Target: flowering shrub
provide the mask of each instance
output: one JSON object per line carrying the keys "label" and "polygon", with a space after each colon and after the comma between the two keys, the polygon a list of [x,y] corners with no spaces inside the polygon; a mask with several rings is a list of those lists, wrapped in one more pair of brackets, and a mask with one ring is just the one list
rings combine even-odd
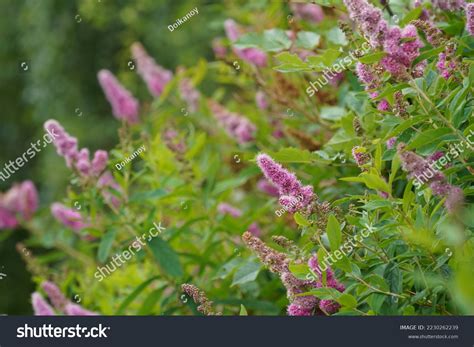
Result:
{"label": "flowering shrub", "polygon": [[[141,314],[268,315],[445,315],[474,313],[474,226],[473,191],[474,99],[474,8],[463,1],[370,2],[366,0],[315,1],[320,4],[272,4],[272,17],[249,12],[246,26],[232,18],[221,23],[224,35],[212,41],[215,61],[199,60],[195,67],[179,68],[175,74],[160,65],[140,43],[133,44],[130,52],[151,95],[136,97],[108,70],[98,71],[98,81],[120,126],[117,147],[96,151],[91,160],[89,148],[79,149],[74,133],[54,120],[47,121],[44,128],[57,134],[52,143],[71,171],[71,181],[63,199],[38,208],[37,191],[30,181],[14,186],[0,198],[0,228],[14,230],[19,224],[32,232],[27,246],[18,246],[39,287],[31,299],[37,315]],[[149,240],[137,237],[159,221],[166,230]],[[108,261],[116,264],[105,280],[97,281],[97,274]],[[215,89],[198,91],[202,80],[215,81]],[[146,150],[133,160],[123,161],[143,145]],[[74,304],[67,296],[82,298]]]}

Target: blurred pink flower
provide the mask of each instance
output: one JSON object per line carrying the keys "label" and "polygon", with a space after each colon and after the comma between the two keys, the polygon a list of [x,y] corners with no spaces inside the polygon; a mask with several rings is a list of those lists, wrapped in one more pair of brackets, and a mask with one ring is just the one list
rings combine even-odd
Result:
{"label": "blurred pink flower", "polygon": [[53,203],[51,206],[51,212],[54,218],[65,226],[70,228],[75,231],[79,231],[87,226],[87,224],[80,213],[71,209],[70,209],[63,205],[59,203]]}
{"label": "blurred pink flower", "polygon": [[466,6],[466,28],[470,35],[474,36],[474,3],[468,3]]}
{"label": "blurred pink flower", "polygon": [[27,180],[19,184],[14,184],[10,189],[1,199],[0,204],[14,215],[17,213],[21,215],[25,220],[31,219],[34,213],[38,207],[38,194],[35,186],[32,181]]}
{"label": "blurred pink flower", "polygon": [[59,123],[55,119],[50,119],[44,123],[44,128],[48,133],[52,133],[56,136],[53,136],[53,142],[59,155],[65,158],[67,165],[70,169],[78,154],[78,144],[77,139],[69,135]]}
{"label": "blurred pink flower", "polygon": [[150,56],[148,54],[144,48],[140,43],[136,42],[131,47],[132,54],[137,64],[137,71],[146,83],[149,91],[153,96],[158,97],[161,95],[166,85],[170,82],[173,77],[172,72],[163,68],[156,63],[154,59]]}
{"label": "blurred pink flower", "polygon": [[256,103],[259,109],[263,110],[267,109],[269,105],[268,104],[267,98],[264,92],[260,90],[256,92],[256,96],[255,97]]}
{"label": "blurred pink flower", "polygon": [[52,316],[56,315],[53,309],[43,297],[38,292],[34,292],[32,295],[32,303],[34,314],[37,316]]}
{"label": "blurred pink flower", "polygon": [[193,86],[190,80],[186,78],[184,78],[180,81],[179,88],[180,96],[187,104],[189,112],[195,112],[198,110],[199,106],[200,95],[199,91],[195,88]]}
{"label": "blurred pink flower", "polygon": [[115,180],[111,172],[107,171],[102,174],[97,183],[97,187],[102,189],[102,195],[107,203],[111,205],[117,209],[120,205],[120,199],[114,194],[110,190],[110,189],[114,190],[119,193],[122,193],[122,190],[119,184]]}
{"label": "blurred pink flower", "polygon": [[138,123],[139,106],[138,102],[127,89],[124,88],[110,71],[103,69],[98,72],[98,80],[108,100],[112,107],[112,111],[115,117],[120,120],[123,120],[130,124]]}
{"label": "blurred pink flower", "polygon": [[316,22],[316,23],[322,21],[324,18],[324,14],[321,6],[315,4],[305,3],[290,2],[290,7],[293,13],[297,18],[309,21]]}
{"label": "blurred pink flower", "polygon": [[[236,55],[242,59],[254,65],[259,67],[263,67],[267,65],[267,56],[265,52],[257,48],[247,48],[241,49],[234,47],[233,50]],[[241,35],[238,27],[235,21],[231,19],[227,19],[224,23],[224,27],[228,38],[232,42],[236,41]]]}
{"label": "blurred pink flower", "polygon": [[238,209],[227,203],[220,203],[217,208],[219,214],[224,215],[228,214],[235,218],[241,217],[242,213],[242,211]]}

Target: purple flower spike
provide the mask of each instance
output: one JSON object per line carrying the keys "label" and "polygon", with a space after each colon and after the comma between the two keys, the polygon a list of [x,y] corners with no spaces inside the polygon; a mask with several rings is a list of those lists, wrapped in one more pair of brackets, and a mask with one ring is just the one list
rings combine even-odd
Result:
{"label": "purple flower spike", "polygon": [[221,105],[213,101],[209,101],[209,106],[214,116],[221,125],[226,131],[228,135],[235,139],[235,140],[241,144],[245,144],[254,140],[254,134],[256,131],[256,126],[247,119],[240,115],[236,113],[231,112],[226,109]]}
{"label": "purple flower spike", "polygon": [[116,182],[113,176],[110,171],[107,171],[102,174],[97,183],[97,187],[102,189],[102,195],[105,201],[109,204],[116,208],[120,207],[121,201],[116,195],[109,191],[110,189],[114,190],[118,192],[122,192],[120,185]]}
{"label": "purple flower spike", "polygon": [[53,309],[52,308],[42,296],[38,292],[34,292],[32,295],[32,303],[34,314],[37,316],[52,316],[56,315]]}
{"label": "purple flower spike", "polygon": [[287,208],[291,213],[302,209],[310,204],[314,198],[313,187],[309,186],[302,186],[294,174],[289,172],[276,162],[269,156],[266,154],[262,153],[257,156],[256,160],[258,165],[267,179],[273,183],[278,188],[280,197],[279,201],[281,205]]}
{"label": "purple flower spike", "polygon": [[78,148],[77,139],[69,135],[59,123],[55,120],[52,119],[45,122],[44,127],[53,139],[53,144],[54,144],[59,155],[65,158],[67,166],[70,168],[76,159],[78,152]]}
{"label": "purple flower spike", "polygon": [[92,161],[91,172],[94,176],[99,176],[105,169],[107,165],[108,158],[108,154],[106,151],[102,150],[97,150],[94,155],[94,157]]}
{"label": "purple flower spike", "polygon": [[311,21],[316,23],[322,21],[324,18],[324,14],[321,6],[314,4],[309,4],[293,2],[290,2],[290,7],[295,16],[300,19]]}
{"label": "purple flower spike", "polygon": [[189,112],[195,112],[198,110],[199,106],[200,94],[198,90],[194,88],[190,80],[186,78],[182,79],[179,85],[180,96],[187,104]]}
{"label": "purple flower spike", "polygon": [[98,75],[98,79],[107,99],[111,105],[114,116],[119,120],[123,120],[130,124],[134,124],[138,122],[139,106],[138,102],[127,89],[124,88],[110,71],[104,69],[99,71]]}
{"label": "purple flower spike", "polygon": [[225,203],[220,203],[217,208],[218,212],[223,215],[227,215],[226,214],[230,215],[235,218],[241,217],[242,213],[242,211],[236,208],[229,204]]}
{"label": "purple flower spike", "polygon": [[257,184],[257,188],[261,191],[269,195],[274,197],[278,197],[279,196],[279,192],[278,188],[271,183],[266,179],[263,178],[259,180]]}
{"label": "purple flower spike", "polygon": [[[256,66],[262,67],[266,66],[267,62],[267,56],[265,52],[257,48],[250,48],[240,49],[234,47],[233,50],[236,55],[242,59],[247,61],[252,64]],[[232,19],[227,19],[224,23],[224,28],[229,39],[232,42],[236,41],[241,35],[241,34],[237,25]]]}
{"label": "purple flower spike", "polygon": [[45,291],[54,307],[58,310],[62,311],[67,302],[67,300],[62,293],[58,287],[54,283],[49,281],[46,281],[41,284],[42,289]]}
{"label": "purple flower spike", "polygon": [[474,36],[474,3],[468,3],[466,6],[466,28],[470,35]]}
{"label": "purple flower spike", "polygon": [[71,228],[75,231],[79,231],[84,228],[87,227],[87,223],[84,222],[82,215],[78,212],[68,208],[63,205],[59,203],[52,203],[51,210],[52,214],[56,220],[60,222],[67,227]]}
{"label": "purple flower spike", "polygon": [[163,68],[157,64],[154,59],[150,56],[148,54],[144,48],[140,43],[134,43],[131,48],[132,54],[137,64],[137,71],[140,75],[147,85],[149,91],[153,96],[158,97],[161,95],[166,85],[170,82],[173,77],[172,72]]}

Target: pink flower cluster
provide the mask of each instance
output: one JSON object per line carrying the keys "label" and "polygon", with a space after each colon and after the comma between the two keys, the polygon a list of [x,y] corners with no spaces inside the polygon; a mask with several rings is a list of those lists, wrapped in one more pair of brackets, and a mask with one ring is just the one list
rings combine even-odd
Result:
{"label": "pink flower cluster", "polygon": [[380,60],[382,64],[394,77],[402,77],[411,64],[420,54],[420,49],[423,45],[418,36],[416,28],[414,25],[408,25],[401,30],[397,25],[389,29],[383,43],[384,50],[389,54]]}
{"label": "pink flower cluster", "polygon": [[88,226],[88,222],[87,224],[80,213],[72,209],[68,208],[62,204],[58,203],[53,203],[51,206],[51,212],[54,218],[65,226],[70,228],[77,232],[84,228]]}
{"label": "pink flower cluster", "polygon": [[241,144],[245,144],[254,140],[254,134],[256,131],[256,126],[247,119],[240,115],[236,113],[230,112],[217,102],[210,100],[209,102],[209,106],[214,116],[221,125],[231,137]]}
{"label": "pink flower cluster", "polygon": [[53,131],[57,135],[52,139],[59,155],[64,157],[69,168],[73,167],[84,177],[97,177],[105,170],[108,159],[108,152],[101,150],[97,150],[94,155],[92,162],[90,160],[89,151],[86,147],[78,151],[78,144],[77,139],[69,135],[59,123],[55,120],[49,120],[45,122],[44,127],[47,131]]}
{"label": "pink flower cluster", "polygon": [[120,83],[112,73],[108,70],[103,69],[98,72],[98,80],[104,92],[107,99],[111,105],[113,114],[117,119],[122,120],[130,124],[134,124],[138,122],[139,108],[139,103],[137,99],[133,97],[131,93],[124,87]]}
{"label": "pink flower cluster", "polygon": [[78,305],[66,299],[58,287],[53,282],[46,281],[40,285],[50,299],[52,306],[46,301],[40,293],[36,292],[32,293],[32,304],[34,312],[36,316],[51,316],[56,315],[56,312],[70,316],[89,316],[98,315],[95,312],[89,311]]}
{"label": "pink flower cluster", "polygon": [[148,54],[144,48],[140,43],[136,42],[131,47],[132,54],[137,64],[137,70],[140,75],[147,85],[149,91],[153,96],[158,97],[161,95],[166,85],[170,82],[173,77],[172,72],[163,68],[157,64],[154,59],[150,56]]}
{"label": "pink flower cluster", "polygon": [[294,15],[299,19],[315,22],[316,23],[322,21],[324,18],[324,14],[321,6],[314,4],[306,3],[290,2],[290,7]]}
{"label": "pink flower cluster", "polygon": [[18,225],[18,216],[25,220],[30,220],[38,207],[38,194],[33,182],[28,180],[18,184],[14,184],[9,191],[2,195],[0,195],[0,230],[14,228]]}
{"label": "pink flower cluster", "polygon": [[194,88],[190,80],[186,78],[183,78],[180,83],[179,86],[180,95],[183,100],[187,103],[189,113],[190,112],[195,112],[198,110],[199,106],[200,94],[198,90]]}
{"label": "pink flower cluster", "polygon": [[342,292],[345,290],[344,285],[338,282],[335,278],[332,270],[326,268],[326,285],[323,284],[322,273],[320,269],[316,258],[314,257],[309,260],[308,264],[312,271],[318,273],[318,278],[312,278],[304,280],[295,277],[289,269],[289,260],[285,254],[276,251],[268,246],[258,238],[247,232],[242,235],[243,240],[247,247],[254,251],[261,261],[272,272],[278,274],[287,291],[287,296],[290,302],[287,311],[288,315],[293,316],[306,316],[327,314],[332,314],[338,311],[339,305],[335,302],[331,300],[320,300],[312,295],[304,296],[299,296],[299,294],[309,291],[313,288],[330,287]]}
{"label": "pink flower cluster", "polygon": [[344,0],[344,3],[349,10],[350,18],[356,22],[367,37],[374,48],[382,46],[388,30],[388,23],[383,18],[382,11],[365,0]]}
{"label": "pink flower cluster", "polygon": [[470,35],[474,36],[474,3],[468,3],[466,6],[466,29],[469,33]]}
{"label": "pink flower cluster", "polygon": [[[447,183],[445,175],[439,171],[433,170],[428,160],[426,160],[413,152],[405,149],[405,143],[400,143],[397,148],[397,151],[400,158],[403,170],[407,172],[409,178],[418,180],[416,181],[421,185],[425,180],[431,189],[434,195],[446,198],[445,202],[445,206],[449,212],[453,212],[463,203],[464,199],[463,191],[460,188]],[[436,155],[430,159],[432,160],[437,156]]]}
{"label": "pink flower cluster", "polygon": [[267,109],[269,105],[268,104],[267,98],[264,92],[260,90],[256,92],[255,99],[257,106],[259,109],[263,110]]}
{"label": "pink flower cluster", "polygon": [[465,1],[463,0],[433,0],[432,2],[434,7],[437,7],[443,10],[454,11],[461,10],[465,5]]}
{"label": "pink flower cluster", "polygon": [[[381,61],[382,66],[396,78],[402,78],[413,61],[419,56],[422,43],[418,36],[415,25],[408,25],[402,29],[396,26],[389,28],[388,24],[383,18],[381,10],[375,7],[365,0],[343,0],[349,11],[350,17],[358,24],[362,31],[368,38],[373,48],[382,47],[387,54]],[[416,71],[420,70],[419,66]]]}
{"label": "pink flower cluster", "polygon": [[[263,67],[267,65],[267,57],[266,53],[259,49],[254,47],[241,49],[234,47],[233,50],[236,55],[242,59],[254,65],[259,67]],[[224,26],[227,36],[231,42],[235,42],[241,35],[239,30],[235,21],[231,19],[227,19],[224,23]]]}
{"label": "pink flower cluster", "polygon": [[456,71],[457,65],[455,60],[451,59],[450,55],[445,52],[441,52],[439,55],[438,60],[436,66],[441,76],[446,80],[450,78],[452,74]]}
{"label": "pink flower cluster", "polygon": [[275,197],[279,197],[279,190],[276,186],[271,183],[266,179],[262,178],[257,183],[257,188],[261,191],[271,196]]}
{"label": "pink flower cluster", "polygon": [[280,195],[279,201],[281,205],[285,207],[289,212],[293,213],[297,211],[309,206],[313,201],[315,197],[312,186],[308,185],[304,186],[300,183],[294,174],[285,169],[279,164],[274,161],[271,157],[266,154],[262,153],[257,156],[256,160],[265,177],[277,187]]}

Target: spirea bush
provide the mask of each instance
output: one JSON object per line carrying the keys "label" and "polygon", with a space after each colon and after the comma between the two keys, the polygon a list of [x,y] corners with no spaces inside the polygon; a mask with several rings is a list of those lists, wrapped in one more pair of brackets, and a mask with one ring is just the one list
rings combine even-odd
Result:
{"label": "spirea bush", "polygon": [[[133,96],[106,66],[98,74],[98,80],[120,126],[116,148],[94,149],[82,148],[72,129],[52,119],[45,123],[45,131],[53,135],[53,145],[71,172],[71,180],[63,199],[38,208],[38,195],[31,181],[15,185],[1,197],[0,226],[13,232],[20,225],[31,232],[30,240],[17,246],[39,287],[31,299],[36,315],[142,314],[161,315],[422,315],[474,314],[474,211],[473,207],[474,85],[474,5],[463,1],[409,1],[321,0],[314,4],[269,2],[263,12],[242,10],[222,23],[223,35],[211,42],[216,60],[196,59],[196,65],[171,71],[159,65],[160,52],[149,52],[138,42],[130,47],[138,76],[148,87],[149,95]],[[214,87],[200,90],[201,81]],[[179,31],[192,24],[183,23]]]}

